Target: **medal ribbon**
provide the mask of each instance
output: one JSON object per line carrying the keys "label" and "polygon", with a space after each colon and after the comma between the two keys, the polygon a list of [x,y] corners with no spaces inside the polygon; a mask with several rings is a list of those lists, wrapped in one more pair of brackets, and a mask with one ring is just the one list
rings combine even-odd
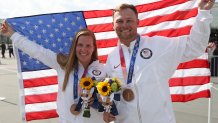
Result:
{"label": "medal ribbon", "polygon": [[[74,88],[73,86],[74,90],[73,89],[74,93],[74,99],[77,99],[78,97],[78,79],[79,81],[78,76],[78,65],[76,65],[74,73]],[[85,77],[87,73],[88,69],[88,68],[84,70],[82,77]]]}
{"label": "medal ribbon", "polygon": [[139,47],[140,40],[140,36],[138,34],[136,42],[134,46],[133,52],[131,58],[129,69],[128,77],[127,78],[127,73],[125,60],[123,52],[121,45],[119,47],[120,60],[123,74],[125,81],[127,81],[127,84],[130,84],[132,82],[132,78],[134,70],[134,68],[136,57]]}

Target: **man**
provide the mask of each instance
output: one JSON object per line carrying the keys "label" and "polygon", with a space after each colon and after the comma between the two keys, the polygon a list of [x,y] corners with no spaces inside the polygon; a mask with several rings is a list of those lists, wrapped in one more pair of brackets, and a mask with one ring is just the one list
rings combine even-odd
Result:
{"label": "man", "polygon": [[10,44],[8,45],[9,55],[10,59],[11,58],[13,54],[14,57],[13,48],[12,44]]}
{"label": "man", "polygon": [[212,20],[209,10],[211,9],[214,3],[214,0],[201,0],[199,4],[199,13],[195,23],[192,28],[189,37],[185,36],[173,38],[162,37],[158,36],[154,37],[142,37],[137,34],[137,27],[139,22],[138,17],[138,13],[133,5],[123,4],[117,7],[113,12],[113,27],[119,39],[119,43],[117,47],[109,56],[106,65],[107,71],[110,77],[118,77],[123,81],[121,96],[121,100],[116,102],[117,110],[118,108],[119,115],[115,117],[108,113],[104,113],[104,118],[105,122],[110,122],[114,120],[115,123],[175,123],[176,121],[173,111],[169,88],[168,84],[168,80],[172,75],[176,69],[179,63],[191,60],[203,54],[207,46],[210,32],[210,27],[209,25]]}
{"label": "man", "polygon": [[5,57],[6,46],[4,42],[2,42],[1,47],[2,52],[1,50],[2,55],[2,58],[6,58]]}

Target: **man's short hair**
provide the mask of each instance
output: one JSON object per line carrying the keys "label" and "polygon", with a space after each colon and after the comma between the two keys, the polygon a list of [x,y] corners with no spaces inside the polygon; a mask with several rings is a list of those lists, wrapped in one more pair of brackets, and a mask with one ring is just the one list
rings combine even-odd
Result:
{"label": "man's short hair", "polygon": [[113,10],[113,16],[114,18],[114,13],[117,12],[121,11],[121,10],[129,8],[130,9],[134,12],[137,18],[138,18],[138,14],[137,10],[135,6],[131,4],[124,4],[126,3],[122,4],[118,6],[114,9]]}

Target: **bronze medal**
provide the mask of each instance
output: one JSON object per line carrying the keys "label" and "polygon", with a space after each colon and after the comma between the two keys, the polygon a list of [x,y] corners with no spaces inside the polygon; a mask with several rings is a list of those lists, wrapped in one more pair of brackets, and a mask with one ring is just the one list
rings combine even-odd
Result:
{"label": "bronze medal", "polygon": [[72,104],[70,110],[73,115],[77,115],[80,114],[81,111],[80,109],[80,112],[79,112],[75,110],[76,108],[76,104]]}
{"label": "bronze medal", "polygon": [[122,94],[123,97],[125,101],[129,102],[133,100],[134,98],[134,94],[132,90],[130,89],[124,89],[124,90]]}

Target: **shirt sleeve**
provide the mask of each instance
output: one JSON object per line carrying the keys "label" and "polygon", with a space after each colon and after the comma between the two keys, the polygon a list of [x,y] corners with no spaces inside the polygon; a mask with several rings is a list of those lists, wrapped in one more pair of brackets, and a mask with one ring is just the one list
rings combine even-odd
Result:
{"label": "shirt sleeve", "polygon": [[13,41],[13,45],[27,54],[32,57],[40,61],[51,68],[56,69],[60,66],[59,65],[57,62],[57,57],[56,53],[48,49],[46,49],[43,47],[31,41],[24,36],[16,32],[11,36],[10,40],[11,39]]}
{"label": "shirt sleeve", "polygon": [[185,40],[187,40],[186,47],[183,54],[182,61],[183,62],[190,60],[194,58],[196,58],[203,54],[205,51],[209,40],[210,32],[210,23],[211,23],[213,18],[211,14],[210,15],[210,11],[206,10],[199,10],[198,14],[196,18],[196,20],[191,29],[190,34]]}

